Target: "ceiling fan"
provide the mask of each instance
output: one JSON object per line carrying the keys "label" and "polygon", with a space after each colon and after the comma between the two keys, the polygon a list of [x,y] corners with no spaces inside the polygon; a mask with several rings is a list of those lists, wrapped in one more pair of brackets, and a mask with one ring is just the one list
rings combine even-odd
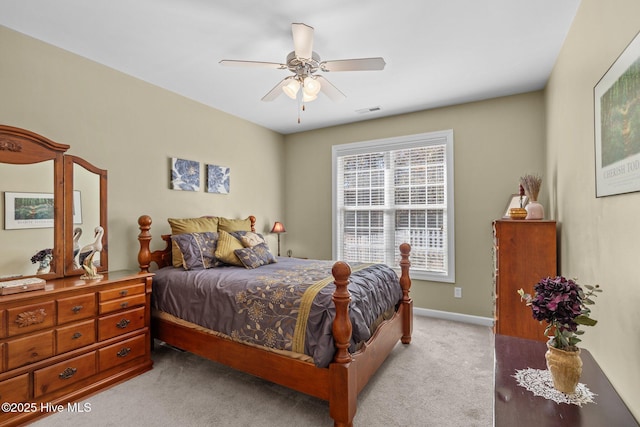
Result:
{"label": "ceiling fan", "polygon": [[281,81],[263,97],[262,101],[274,101],[282,92],[293,99],[297,99],[303,103],[302,109],[304,110],[304,102],[310,102],[317,98],[319,92],[323,93],[332,100],[336,102],[347,98],[342,92],[322,76],[315,74],[319,71],[326,72],[382,70],[386,64],[383,58],[379,57],[339,60],[322,61],[319,55],[313,51],[313,42],[314,28],[302,23],[292,23],[292,31],[294,50],[287,55],[285,63],[236,60],[221,60],[220,65],[231,66],[256,67],[278,69],[287,69],[294,74]]}

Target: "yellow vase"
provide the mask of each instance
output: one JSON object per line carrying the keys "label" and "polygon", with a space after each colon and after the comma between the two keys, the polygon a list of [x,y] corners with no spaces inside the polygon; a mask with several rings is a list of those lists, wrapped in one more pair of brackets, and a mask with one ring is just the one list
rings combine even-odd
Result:
{"label": "yellow vase", "polygon": [[580,349],[573,351],[567,351],[556,348],[547,343],[548,350],[545,355],[548,370],[550,371],[555,389],[561,392],[569,394],[574,394],[582,372],[582,361],[580,357]]}

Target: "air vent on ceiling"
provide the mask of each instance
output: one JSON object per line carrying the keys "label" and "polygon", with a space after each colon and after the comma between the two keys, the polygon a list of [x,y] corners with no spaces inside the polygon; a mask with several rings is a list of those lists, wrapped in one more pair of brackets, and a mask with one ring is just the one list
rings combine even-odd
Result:
{"label": "air vent on ceiling", "polygon": [[357,113],[362,114],[380,111],[382,109],[381,106],[374,106],[376,107],[372,107],[360,109],[356,110]]}

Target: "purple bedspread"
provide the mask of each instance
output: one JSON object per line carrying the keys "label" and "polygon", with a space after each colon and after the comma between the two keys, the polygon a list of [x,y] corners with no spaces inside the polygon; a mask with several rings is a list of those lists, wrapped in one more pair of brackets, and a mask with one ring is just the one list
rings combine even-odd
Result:
{"label": "purple bedspread", "polygon": [[[279,257],[278,262],[252,269],[231,266],[187,271],[179,268],[167,267],[158,270],[153,280],[152,304],[154,308],[209,329],[221,332],[235,339],[273,348],[307,354],[313,358],[316,365],[320,367],[329,366],[335,352],[331,328],[335,312],[331,298],[335,288],[331,275],[332,261],[304,260],[295,258]],[[350,351],[355,351],[357,344],[370,339],[372,326],[381,315],[396,307],[402,295],[397,274],[390,267],[380,264],[352,264],[352,273],[348,289],[351,293],[350,314],[353,331]]]}

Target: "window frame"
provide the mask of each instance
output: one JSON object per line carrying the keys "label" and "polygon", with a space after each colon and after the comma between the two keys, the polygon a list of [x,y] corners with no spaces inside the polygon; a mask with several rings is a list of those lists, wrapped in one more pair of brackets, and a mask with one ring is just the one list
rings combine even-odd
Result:
{"label": "window frame", "polygon": [[[438,272],[412,268],[411,277],[415,279],[451,283],[455,283],[455,232],[454,193],[454,148],[453,129],[438,131],[350,143],[336,145],[332,145],[332,259],[338,259],[338,226],[339,222],[337,178],[338,168],[338,158],[343,156],[397,150],[443,144],[445,145],[446,216],[447,232],[447,272]],[[399,249],[395,247],[395,252],[398,253]]]}

